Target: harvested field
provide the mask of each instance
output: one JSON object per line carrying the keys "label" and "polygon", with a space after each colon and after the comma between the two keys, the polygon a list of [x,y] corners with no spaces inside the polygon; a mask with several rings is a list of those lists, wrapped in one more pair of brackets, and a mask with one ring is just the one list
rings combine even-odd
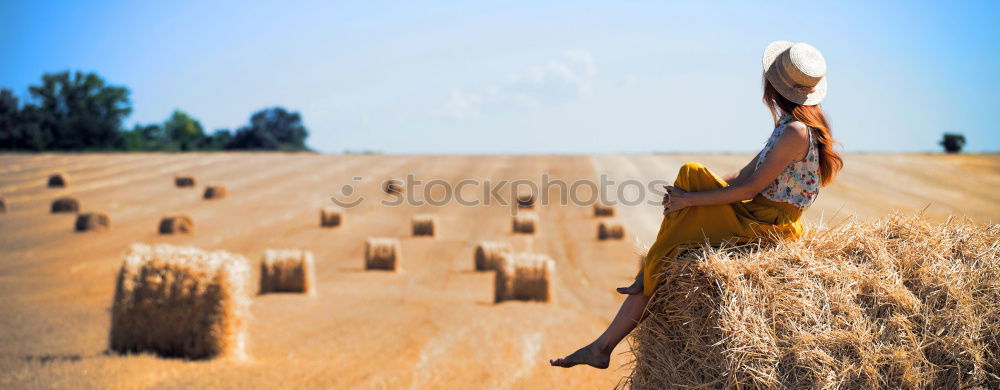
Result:
{"label": "harvested field", "polygon": [[250,300],[246,291],[250,275],[246,258],[222,251],[208,252],[192,247],[179,247],[162,244],[155,246],[135,244],[123,256],[123,261],[118,274],[112,307],[109,349],[119,353],[152,352],[162,356],[195,359],[226,357],[242,358],[245,354]]}
{"label": "harvested field", "polygon": [[189,234],[194,232],[194,223],[192,218],[187,215],[176,215],[162,218],[158,227],[158,232],[161,234]]}
{"label": "harvested field", "polygon": [[79,211],[80,207],[79,201],[77,199],[69,197],[61,197],[63,198],[58,198],[52,201],[50,208],[50,212],[53,214],[62,213],[75,213]]}
{"label": "harvested field", "polygon": [[260,284],[259,293],[264,294],[278,292],[287,292],[311,294],[315,294],[315,261],[312,252],[299,249],[287,249],[277,250],[267,249],[260,265]]}
{"label": "harvested field", "polygon": [[[683,163],[696,160],[717,171],[741,168],[752,155],[450,156],[390,155],[332,155],[248,152],[244,153],[0,154],[0,193],[9,208],[0,218],[0,388],[29,389],[209,389],[304,388],[365,389],[389,388],[608,389],[630,373],[628,344],[618,347],[608,370],[552,370],[546,360],[569,352],[592,340],[610,322],[623,298],[613,288],[629,283],[637,272],[633,238],[648,246],[660,225],[662,207],[615,205],[616,218],[629,230],[627,240],[596,241],[592,204],[535,207],[542,222],[534,235],[511,234],[511,191],[500,191],[507,204],[385,207],[382,180],[416,172],[420,180],[440,179],[453,184],[469,178],[500,180],[538,179],[542,173],[570,182],[607,174],[610,179],[671,180]],[[122,254],[133,242],[162,243],[226,251],[256,260],[269,248],[300,248],[315,253],[316,298],[290,294],[252,295],[246,361],[165,359],[153,354],[108,355],[109,313]],[[840,222],[851,214],[868,221],[898,208],[915,214],[930,203],[923,215],[934,223],[944,222],[948,214],[967,214],[979,223],[1000,220],[1000,157],[993,155],[947,156],[848,154],[844,173],[803,217],[808,224]],[[512,301],[494,305],[494,273],[472,271],[476,247],[483,240],[509,242],[514,252],[548,253],[557,263],[551,303]],[[103,234],[74,234],[72,214],[50,215],[51,200],[70,195],[83,201],[83,211],[100,210],[114,218],[114,228]],[[348,200],[365,197],[368,202],[348,210],[350,221],[335,230],[317,227],[317,211],[356,176],[368,177]],[[388,237],[400,240],[404,272],[364,272],[365,242],[368,237]],[[224,183],[234,195],[221,202],[202,201],[200,192],[178,191],[171,180],[179,171],[197,178],[199,183]],[[447,234],[433,240],[411,237],[411,216],[428,213],[439,215]],[[162,216],[187,214],[197,221],[197,235],[160,235],[154,228]],[[45,187],[50,172],[65,172],[72,181],[72,193]],[[470,186],[461,191],[465,199],[482,200],[483,189]],[[547,199],[559,199],[558,189],[551,189]],[[440,200],[440,186],[430,194]]]}
{"label": "harvested field", "polygon": [[663,271],[667,277],[652,297],[649,315],[633,334],[634,371],[621,385],[639,389],[684,388],[690,387],[747,388],[997,388],[1000,384],[1000,225],[979,226],[957,219],[937,226],[911,216],[896,216],[866,223],[854,221],[812,230],[799,240],[730,250],[720,249],[691,250]]}

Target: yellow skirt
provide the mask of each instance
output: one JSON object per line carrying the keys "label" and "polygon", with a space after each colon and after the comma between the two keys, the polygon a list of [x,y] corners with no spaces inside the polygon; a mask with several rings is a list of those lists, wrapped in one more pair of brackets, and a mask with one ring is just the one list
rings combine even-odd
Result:
{"label": "yellow skirt", "polygon": [[[798,237],[802,234],[801,210],[789,203],[771,201],[758,194],[754,199],[730,204],[688,207],[664,217],[655,242],[650,248],[644,260],[643,269],[644,294],[650,297],[660,280],[664,262],[673,261],[682,250],[706,244],[717,245],[724,242],[739,243],[749,242],[761,236],[775,234],[781,237]],[[682,166],[673,185],[687,192],[696,192],[713,190],[729,186],[724,180],[716,176],[701,164],[689,163]]]}

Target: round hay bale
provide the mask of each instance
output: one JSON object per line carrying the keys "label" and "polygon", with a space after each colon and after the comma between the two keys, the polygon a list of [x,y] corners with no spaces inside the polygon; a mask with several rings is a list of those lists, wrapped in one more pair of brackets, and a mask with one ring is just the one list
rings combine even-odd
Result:
{"label": "round hay bale", "polygon": [[335,207],[325,207],[320,210],[320,227],[334,227],[342,225],[343,214],[343,210]]}
{"label": "round hay bale", "polygon": [[366,270],[382,270],[395,271],[399,269],[399,264],[401,256],[401,246],[399,241],[394,238],[370,238],[366,241],[365,258],[365,266]]}
{"label": "round hay bale", "polygon": [[111,328],[109,336],[109,350],[119,353],[153,352],[161,356],[191,359],[205,359],[219,357],[242,358],[245,354],[245,345],[250,312],[249,286],[250,268],[244,257],[223,251],[206,252],[196,248],[160,244],[153,247],[135,243],[125,254],[118,274],[111,312]]}
{"label": "round hay bale", "polygon": [[70,197],[62,197],[52,201],[50,209],[51,213],[55,214],[58,213],[75,213],[79,211],[80,207],[78,200]]}
{"label": "round hay bale", "polygon": [[496,270],[500,261],[502,256],[513,252],[510,243],[490,241],[484,241],[479,243],[475,250],[474,263],[476,271],[483,271]]}
{"label": "round hay bale", "polygon": [[594,204],[593,208],[595,217],[613,217],[615,214],[615,210],[613,206],[601,204]]}
{"label": "round hay bale", "polygon": [[383,189],[385,193],[392,194],[401,194],[404,192],[403,181],[396,179],[391,179],[383,182]]}
{"label": "round hay bale", "polygon": [[520,213],[512,217],[512,230],[514,233],[533,234],[537,231],[538,217],[536,213]]}
{"label": "round hay bale", "polygon": [[208,186],[205,190],[203,197],[205,200],[222,199],[227,196],[227,191],[226,187],[222,186]]}
{"label": "round hay bale", "polygon": [[436,215],[426,214],[420,214],[412,216],[412,232],[413,236],[425,236],[434,237],[437,231],[437,227],[439,219]]}
{"label": "round hay bale", "polygon": [[194,227],[194,223],[191,217],[187,215],[177,215],[162,218],[159,225],[159,234],[170,234],[181,233],[188,234],[193,233]]}
{"label": "round hay bale", "polygon": [[193,188],[196,184],[194,177],[188,176],[179,176],[175,178],[175,186],[179,188]]}
{"label": "round hay bale", "polygon": [[315,264],[312,252],[299,249],[287,249],[277,250],[267,249],[260,265],[260,287],[259,294],[264,294],[276,292],[288,292],[314,295],[315,289]]}
{"label": "round hay bale", "polygon": [[0,199],[0,213],[6,213],[7,210],[6,203],[5,199],[1,198]]}
{"label": "round hay bale", "polygon": [[548,302],[553,299],[552,288],[554,280],[555,265],[553,260],[545,255],[529,253],[507,253],[502,256],[497,268],[495,278],[495,304],[508,300],[514,300]]}
{"label": "round hay bale", "polygon": [[107,214],[99,212],[87,213],[79,214],[75,222],[75,231],[80,232],[94,231],[96,232],[105,231],[110,229],[110,219]]}
{"label": "round hay bale", "polygon": [[55,173],[50,175],[47,182],[47,186],[50,188],[64,188],[68,186],[68,180],[64,174],[60,173]]}
{"label": "round hay bale", "polygon": [[518,208],[530,209],[534,207],[536,199],[535,195],[531,193],[526,194],[519,194],[516,198]]}
{"label": "round hay bale", "polygon": [[624,229],[622,224],[618,221],[601,221],[598,226],[598,240],[620,240],[624,238]]}

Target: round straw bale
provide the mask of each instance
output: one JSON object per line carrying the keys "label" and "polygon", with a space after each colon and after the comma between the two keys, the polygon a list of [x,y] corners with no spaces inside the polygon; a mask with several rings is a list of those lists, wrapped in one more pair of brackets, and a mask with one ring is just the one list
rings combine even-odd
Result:
{"label": "round straw bale", "polygon": [[412,234],[415,236],[427,236],[434,237],[438,229],[437,228],[439,219],[436,215],[428,214],[420,214],[412,216]]}
{"label": "round straw bale", "polygon": [[314,294],[315,288],[315,266],[312,252],[299,249],[287,249],[277,250],[267,249],[260,265],[260,294],[276,292],[286,292]]}
{"label": "round straw bale", "polygon": [[110,229],[110,219],[107,214],[99,212],[93,212],[89,213],[83,213],[78,215],[75,224],[75,229],[77,232],[96,231],[104,231]]}
{"label": "round straw bale", "polygon": [[598,226],[598,240],[621,240],[624,236],[624,229],[622,224],[618,221],[601,221]]}
{"label": "round straw bale", "polygon": [[369,238],[366,243],[365,256],[365,268],[368,270],[384,270],[395,271],[399,269],[399,264],[401,256],[401,246],[399,241],[394,238]]}
{"label": "round straw bale", "polygon": [[168,234],[183,233],[188,234],[193,233],[194,227],[194,223],[191,217],[187,215],[177,215],[162,218],[159,225],[159,234]]}
{"label": "round straw bale", "polygon": [[615,210],[613,206],[601,204],[594,204],[593,209],[594,207],[594,217],[613,217],[615,214]]}
{"label": "round straw bale", "polygon": [[392,194],[400,194],[404,192],[403,181],[396,179],[391,179],[383,182],[383,189],[385,193]]}
{"label": "round straw bale", "polygon": [[512,248],[510,243],[490,241],[484,241],[479,243],[475,250],[474,261],[476,271],[487,271],[497,269],[499,262],[504,254],[508,254],[512,252]]}
{"label": "round straw bale", "polygon": [[520,213],[512,217],[512,231],[515,233],[533,234],[536,232],[538,223],[538,215],[534,213]]}
{"label": "round straw bale", "polygon": [[554,261],[549,257],[545,255],[529,253],[503,254],[497,267],[495,279],[495,302],[498,303],[507,300],[514,300],[547,302],[551,300],[555,266]]}
{"label": "round straw bale", "polygon": [[333,207],[325,207],[320,210],[320,227],[333,227],[340,226],[342,222],[343,216],[343,210],[339,208]]}
{"label": "round straw bale", "polygon": [[47,186],[50,188],[63,188],[68,186],[68,180],[64,174],[60,173],[55,173],[50,175],[48,179]]}
{"label": "round straw bale", "polygon": [[195,178],[190,176],[179,176],[175,178],[175,186],[179,188],[190,188],[195,186],[196,184]]}
{"label": "round straw bale", "polygon": [[245,353],[250,306],[249,291],[250,270],[247,260],[241,256],[222,251],[208,252],[196,248],[161,244],[153,247],[135,243],[125,254],[118,274],[111,312],[111,328],[109,336],[109,350],[120,353],[152,352],[162,356],[192,359],[206,359],[218,357],[242,358]]}
{"label": "round straw bale", "polygon": [[222,186],[207,186],[204,192],[203,198],[207,200],[216,199],[224,199],[227,195],[227,191],[226,187]]}
{"label": "round straw bale", "polygon": [[0,213],[5,213],[7,210],[6,203],[5,199],[1,198],[0,199]]}
{"label": "round straw bale", "polygon": [[50,209],[51,213],[74,213],[78,212],[80,207],[78,200],[70,197],[62,197],[52,201]]}
{"label": "round straw bale", "polygon": [[518,208],[523,208],[530,209],[534,207],[536,199],[535,195],[532,193],[526,193],[522,194],[518,194],[516,198]]}

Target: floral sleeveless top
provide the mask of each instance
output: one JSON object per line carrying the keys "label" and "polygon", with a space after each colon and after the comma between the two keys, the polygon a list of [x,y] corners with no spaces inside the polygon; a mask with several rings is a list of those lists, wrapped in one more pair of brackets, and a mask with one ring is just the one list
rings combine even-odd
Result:
{"label": "floral sleeveless top", "polygon": [[[805,157],[800,160],[792,161],[778,176],[772,183],[761,192],[764,197],[773,201],[790,203],[801,209],[805,209],[813,203],[817,197],[819,190],[820,172],[817,148],[813,138],[813,130],[809,128],[809,147]],[[778,123],[760,154],[754,169],[757,170],[782,133],[794,119],[793,115],[783,114]]]}

